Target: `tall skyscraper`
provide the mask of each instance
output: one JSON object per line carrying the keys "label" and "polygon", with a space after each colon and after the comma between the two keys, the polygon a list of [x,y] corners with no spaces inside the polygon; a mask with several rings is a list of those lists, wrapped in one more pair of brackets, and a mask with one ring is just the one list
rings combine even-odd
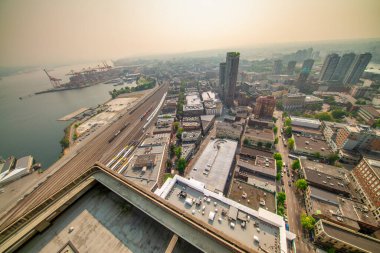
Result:
{"label": "tall skyscraper", "polygon": [[287,67],[287,74],[289,75],[293,75],[294,73],[296,62],[297,61],[289,61]]}
{"label": "tall skyscraper", "polygon": [[312,59],[306,59],[303,63],[302,67],[301,72],[297,81],[297,85],[300,86],[304,84],[305,84],[313,66],[314,62],[314,60]]}
{"label": "tall skyscraper", "polygon": [[282,60],[278,60],[280,59],[274,61],[273,71],[273,74],[277,75],[281,74],[282,70]]}
{"label": "tall skyscraper", "polygon": [[340,57],[339,55],[334,53],[335,54],[329,54],[326,58],[324,62],[323,66],[320,73],[319,80],[320,81],[327,81],[331,80],[333,74],[337,66],[340,59]]}
{"label": "tall skyscraper", "polygon": [[234,100],[235,91],[237,82],[238,69],[239,65],[239,61],[240,53],[238,52],[228,52],[227,54],[226,61],[225,78],[224,95],[224,99],[227,106],[229,107],[233,106]]}
{"label": "tall skyscraper", "polygon": [[356,56],[354,53],[347,53],[349,54],[344,54],[339,61],[338,65],[337,65],[335,70],[331,78],[331,80],[342,82]]}
{"label": "tall skyscraper", "polygon": [[355,84],[358,82],[363,73],[366,68],[372,57],[372,53],[365,53],[363,54],[357,55],[346,75],[343,80],[343,85]]}
{"label": "tall skyscraper", "polygon": [[225,80],[226,64],[225,62],[221,63],[220,62],[219,69],[219,91],[221,95],[221,96],[223,100],[224,92]]}

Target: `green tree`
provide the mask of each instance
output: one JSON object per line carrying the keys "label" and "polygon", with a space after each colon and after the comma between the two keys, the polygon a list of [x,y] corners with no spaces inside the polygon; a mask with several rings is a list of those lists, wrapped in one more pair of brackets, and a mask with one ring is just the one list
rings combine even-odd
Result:
{"label": "green tree", "polygon": [[287,126],[285,129],[285,133],[287,136],[291,136],[292,134],[292,127],[291,126]]}
{"label": "green tree", "polygon": [[328,156],[328,161],[330,165],[334,165],[337,160],[339,160],[339,155],[335,153],[331,154]]}
{"label": "green tree", "polygon": [[245,138],[243,142],[244,145],[249,146],[250,144],[249,140],[246,138]]}
{"label": "green tree", "polygon": [[167,158],[166,165],[167,168],[171,168],[172,166],[173,165],[171,160],[169,159],[168,160]]}
{"label": "green tree", "polygon": [[276,160],[276,163],[277,171],[281,172],[280,171],[282,170],[283,162],[282,160]]}
{"label": "green tree", "polygon": [[331,247],[327,250],[327,253],[336,253],[336,252],[335,248]]}
{"label": "green tree", "polygon": [[179,122],[174,122],[173,125],[174,130],[176,133],[179,127]]}
{"label": "green tree", "polygon": [[282,155],[279,153],[274,153],[273,158],[276,160],[282,160]]}
{"label": "green tree", "polygon": [[177,156],[178,160],[181,156],[182,154],[182,148],[183,147],[180,146],[176,147],[174,151],[176,156]]}
{"label": "green tree", "polygon": [[177,138],[180,139],[181,139],[181,136],[184,130],[181,126],[180,128],[178,128],[176,135]]}
{"label": "green tree", "polygon": [[303,191],[306,190],[306,189],[308,185],[307,181],[304,179],[298,179],[295,183],[295,185],[298,189]]}
{"label": "green tree", "polygon": [[327,112],[322,112],[315,114],[315,118],[323,121],[333,121],[333,119],[331,115]]}
{"label": "green tree", "polygon": [[376,128],[380,128],[380,119],[378,119],[374,122],[373,127]]}
{"label": "green tree", "polygon": [[286,195],[285,192],[278,192],[277,195],[277,201],[278,205],[284,205],[286,199]]}
{"label": "green tree", "polygon": [[265,146],[268,150],[269,149],[272,147],[272,144],[270,143],[266,143]]}
{"label": "green tree", "polygon": [[315,219],[311,216],[309,216],[304,213],[302,214],[301,215],[301,224],[305,229],[310,230],[314,228],[315,223]]}
{"label": "green tree", "polygon": [[173,158],[175,154],[175,146],[172,144],[170,144],[169,153],[170,158]]}
{"label": "green tree", "polygon": [[288,139],[288,147],[291,151],[292,149],[293,151],[294,147],[295,142],[293,138],[289,138],[291,139]]}
{"label": "green tree", "polygon": [[287,117],[285,120],[284,125],[287,126],[291,126],[291,118]]}
{"label": "green tree", "polygon": [[276,180],[279,181],[281,180],[281,174],[279,171],[276,175]]}
{"label": "green tree", "polygon": [[262,147],[263,143],[262,142],[258,142],[257,145],[258,147]]}
{"label": "green tree", "polygon": [[337,119],[342,119],[349,114],[347,112],[340,109],[336,109],[338,110],[333,110],[331,113],[334,118]]}
{"label": "green tree", "polygon": [[321,159],[321,154],[319,152],[315,152],[314,154],[315,158],[319,159],[320,157]]}
{"label": "green tree", "polygon": [[181,158],[177,160],[177,169],[180,174],[183,175],[184,172],[187,164],[186,160],[183,158]]}
{"label": "green tree", "polygon": [[274,144],[278,144],[279,139],[277,138],[279,137],[276,137],[274,143]]}
{"label": "green tree", "polygon": [[277,214],[281,216],[284,216],[285,212],[285,210],[284,206],[278,206],[277,209]]}
{"label": "green tree", "polygon": [[297,159],[298,160],[294,160],[291,167],[292,167],[293,170],[299,170],[301,168],[300,163],[301,162]]}
{"label": "green tree", "polygon": [[276,125],[273,129],[274,134],[276,135],[278,131],[278,127]]}
{"label": "green tree", "polygon": [[272,117],[273,122],[276,123],[277,122],[277,118],[276,117]]}

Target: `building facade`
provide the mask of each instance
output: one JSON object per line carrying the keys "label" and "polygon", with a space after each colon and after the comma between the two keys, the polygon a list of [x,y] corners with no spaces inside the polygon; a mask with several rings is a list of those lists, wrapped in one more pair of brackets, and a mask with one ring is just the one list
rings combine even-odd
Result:
{"label": "building facade", "polygon": [[239,65],[239,61],[240,53],[238,52],[229,52],[227,53],[226,62],[225,76],[224,95],[224,99],[228,107],[232,107],[234,103],[235,92],[236,88],[238,71]]}
{"label": "building facade", "polygon": [[294,61],[289,61],[287,67],[287,75],[293,75],[295,70],[296,63],[298,62]]}
{"label": "building facade", "polygon": [[365,204],[367,204],[370,208],[377,221],[380,221],[380,159],[376,159],[368,158],[364,157],[358,165],[354,169],[352,173],[353,180],[357,190]]}
{"label": "building facade", "polygon": [[340,57],[339,55],[334,53],[335,54],[330,54],[326,57],[322,68],[320,73],[319,80],[320,81],[327,81],[331,80],[333,74],[337,66],[340,59]]}
{"label": "building facade", "polygon": [[302,94],[287,94],[285,96],[284,94],[282,101],[283,103],[283,107],[284,111],[297,110],[302,109],[304,106],[306,95]]}
{"label": "building facade", "polygon": [[331,80],[342,82],[348,71],[351,65],[354,60],[356,55],[353,53],[347,53],[349,54],[345,54],[341,57],[331,78]]}
{"label": "building facade", "polygon": [[260,97],[256,99],[256,105],[254,109],[254,114],[256,118],[270,118],[273,116],[274,108],[275,110],[276,101],[274,97],[272,96],[260,96]]}
{"label": "building facade", "polygon": [[372,53],[365,53],[356,56],[347,73],[343,81],[344,86],[345,85],[356,84],[359,80],[367,66],[370,61],[372,57]]}

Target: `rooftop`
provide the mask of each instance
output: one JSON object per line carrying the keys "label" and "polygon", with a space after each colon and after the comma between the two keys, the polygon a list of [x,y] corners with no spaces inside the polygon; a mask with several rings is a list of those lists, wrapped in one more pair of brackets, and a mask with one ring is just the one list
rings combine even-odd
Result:
{"label": "rooftop", "polygon": [[258,155],[268,157],[272,157],[273,155],[273,153],[268,151],[260,150],[253,148],[242,146],[241,151],[240,149],[240,154],[252,157],[256,157]]}
{"label": "rooftop", "polygon": [[[123,199],[108,189],[100,185],[92,189],[80,198],[54,221],[49,228],[43,232],[38,234],[20,248],[18,252],[64,252],[60,250],[67,244],[77,251],[66,251],[70,252],[164,252],[173,234],[170,230],[148,216],[143,212],[129,204]],[[132,234],[125,231],[134,231]],[[149,237],[149,243],[146,241]],[[69,232],[71,227],[73,230]]]}
{"label": "rooftop", "polygon": [[360,109],[364,110],[370,114],[375,118],[376,118],[380,117],[380,113],[377,109],[376,111],[376,108],[371,105],[364,105],[360,107]]}
{"label": "rooftop", "polygon": [[294,124],[295,126],[298,122],[302,123],[306,123],[315,125],[319,125],[320,127],[321,123],[318,119],[315,119],[307,118],[291,116],[292,125]]}
{"label": "rooftop", "polygon": [[30,169],[32,165],[33,161],[33,157],[29,155],[30,156],[26,156],[18,159],[17,160],[16,164],[15,169],[24,169],[22,168]]}
{"label": "rooftop", "polygon": [[155,193],[165,199],[170,203],[181,209],[185,212],[193,216],[194,218],[209,224],[216,230],[238,241],[253,251],[262,252],[287,252],[285,224],[282,217],[261,208],[257,211],[247,207],[223,196],[206,189],[204,184],[196,180],[183,178],[176,175],[173,179],[166,181],[162,188],[158,189]]}
{"label": "rooftop", "polygon": [[318,171],[329,175],[333,177],[336,177],[345,178],[347,174],[348,176],[349,171],[343,168],[322,163],[316,162],[306,159],[300,159],[302,167]]}
{"label": "rooftop", "polygon": [[377,175],[379,178],[380,176],[380,159],[375,159],[371,157],[371,158],[366,157],[364,158],[366,162],[367,162]]}
{"label": "rooftop", "polygon": [[323,220],[321,220],[324,230],[328,235],[346,243],[366,250],[369,252],[377,252],[380,246],[380,241],[376,239],[365,235],[342,227]]}
{"label": "rooftop", "polygon": [[204,183],[208,189],[213,191],[224,192],[225,187],[227,182],[228,175],[234,158],[237,147],[237,141],[216,139],[210,141],[206,147],[196,163],[193,167],[189,175],[189,177],[193,178]]}
{"label": "rooftop", "polygon": [[181,137],[183,142],[193,142],[198,141],[201,135],[201,131],[190,131],[188,132],[186,131],[182,133]]}
{"label": "rooftop", "polygon": [[262,174],[263,174],[274,177],[276,176],[276,163],[274,159],[272,158],[260,156],[256,156],[255,162],[256,163],[252,164],[248,162],[243,159],[239,159],[237,162],[237,166],[244,168],[244,170],[247,170],[252,171],[253,174],[257,173]]}
{"label": "rooftop", "polygon": [[259,208],[263,208],[271,212],[276,213],[276,205],[275,194],[274,192],[270,192],[258,187],[239,180],[234,179],[232,183],[228,197],[229,198],[237,202],[255,210],[258,210]]}
{"label": "rooftop", "polygon": [[274,142],[274,134],[272,129],[263,128],[265,129],[247,127],[244,134],[244,137],[258,139],[256,140],[261,140],[269,142]]}
{"label": "rooftop", "polygon": [[326,157],[331,154],[333,153],[326,141],[310,137],[303,136],[293,135],[293,137],[295,141],[295,152],[300,153],[305,153],[313,155],[314,154],[319,153],[322,157]]}

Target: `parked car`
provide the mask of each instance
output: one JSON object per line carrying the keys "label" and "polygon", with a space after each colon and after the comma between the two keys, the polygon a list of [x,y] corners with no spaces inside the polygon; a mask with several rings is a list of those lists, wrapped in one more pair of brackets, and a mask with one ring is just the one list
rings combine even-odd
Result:
{"label": "parked car", "polygon": [[291,181],[289,179],[288,184],[288,186],[291,187]]}

